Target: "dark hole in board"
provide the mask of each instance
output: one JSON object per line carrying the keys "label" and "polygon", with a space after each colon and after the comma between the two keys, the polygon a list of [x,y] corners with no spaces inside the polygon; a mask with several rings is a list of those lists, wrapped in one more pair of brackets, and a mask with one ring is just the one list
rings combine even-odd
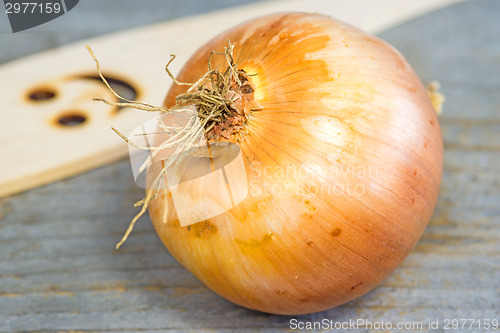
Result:
{"label": "dark hole in board", "polygon": [[[105,75],[104,76],[109,84],[117,94],[127,99],[132,101],[137,98],[137,90],[130,84],[122,80]],[[101,78],[98,76],[92,76],[80,76],[84,79],[95,80],[102,82]],[[117,102],[126,102],[125,100],[121,99]],[[118,107],[118,109],[122,109],[124,107]]]}
{"label": "dark hole in board", "polygon": [[78,114],[67,114],[69,115],[65,115],[61,116],[58,120],[58,123],[64,126],[76,126],[80,125],[86,121],[86,117],[82,115]]}
{"label": "dark hole in board", "polygon": [[33,91],[29,94],[29,99],[33,100],[34,101],[43,101],[48,100],[55,97],[56,96],[56,92],[52,90],[40,88]]}

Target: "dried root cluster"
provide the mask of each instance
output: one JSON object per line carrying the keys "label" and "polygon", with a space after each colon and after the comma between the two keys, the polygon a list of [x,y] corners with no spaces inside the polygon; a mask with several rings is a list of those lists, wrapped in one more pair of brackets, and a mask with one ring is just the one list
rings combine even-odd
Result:
{"label": "dried root cluster", "polygon": [[[147,161],[142,168],[147,168],[161,151],[174,148],[175,152],[171,154],[172,158],[165,160],[162,168],[148,187],[145,198],[137,202],[133,206],[142,206],[140,212],[134,217],[120,242],[116,246],[117,250],[128,237],[138,219],[144,214],[147,209],[149,202],[157,196],[167,169],[175,166],[179,159],[197,148],[197,138],[204,134],[206,142],[238,142],[242,140],[245,133],[245,125],[250,115],[250,111],[262,108],[254,99],[254,87],[249,78],[251,76],[243,70],[238,69],[233,57],[233,46],[228,40],[228,45],[222,53],[212,52],[208,60],[208,69],[204,76],[194,83],[185,83],[177,81],[169,69],[169,66],[175,58],[173,54],[166,66],[167,73],[176,84],[190,86],[186,92],[177,96],[175,105],[169,108],[159,107],[144,103],[126,99],[115,92],[102,73],[99,63],[91,48],[87,46],[89,52],[96,63],[97,70],[103,82],[120,102],[115,102],[100,98],[93,99],[113,106],[126,107],[163,114],[180,110],[196,112],[201,126],[195,126],[190,122],[180,126],[173,124],[166,124],[159,120],[159,130],[169,134],[169,139],[157,146],[139,146],[131,140],[114,128],[113,129],[118,135],[128,143],[138,149],[151,151],[151,160]],[[227,67],[222,71],[218,68],[212,68],[211,62],[213,55],[226,57]],[[200,129],[204,133],[199,133]]]}

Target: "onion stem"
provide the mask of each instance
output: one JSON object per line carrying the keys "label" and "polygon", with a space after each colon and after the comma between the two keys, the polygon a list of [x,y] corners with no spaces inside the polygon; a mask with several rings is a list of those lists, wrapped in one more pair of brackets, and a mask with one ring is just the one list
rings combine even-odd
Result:
{"label": "onion stem", "polygon": [[[126,99],[117,93],[108,82],[102,73],[99,62],[90,46],[85,46],[95,62],[99,76],[105,85],[117,99],[126,102],[115,102],[100,98],[93,99],[109,105],[133,108],[149,112],[158,112],[162,114],[177,111],[196,112],[202,127],[196,126],[190,121],[183,126],[167,125],[159,118],[159,126],[166,134],[175,133],[158,146],[142,146],[135,143],[112,126],[112,130],[128,144],[137,149],[152,151],[149,157],[140,168],[141,172],[151,165],[160,152],[166,149],[175,148],[175,152],[162,162],[162,167],[149,186],[143,199],[137,202],[134,206],[142,206],[140,210],[130,223],[123,237],[116,245],[116,250],[122,245],[131,233],[136,222],[146,211],[150,200],[156,198],[162,185],[161,181],[167,174],[167,169],[171,168],[175,169],[182,159],[184,157],[199,147],[196,141],[200,136],[204,136],[207,143],[217,141],[238,142],[243,139],[243,129],[248,119],[250,112],[259,103],[254,103],[253,96],[254,89],[247,73],[243,70],[239,70],[233,58],[233,46],[228,39],[228,44],[223,53],[211,52],[208,61],[208,70],[196,83],[187,83],[179,82],[169,70],[169,66],[175,58],[173,54],[164,69],[176,85],[190,86],[186,92],[177,96],[175,105],[169,108],[155,106],[145,103]],[[226,69],[222,72],[218,69],[212,69],[211,59],[213,55],[223,55],[227,63]],[[152,133],[143,133],[147,135]]]}

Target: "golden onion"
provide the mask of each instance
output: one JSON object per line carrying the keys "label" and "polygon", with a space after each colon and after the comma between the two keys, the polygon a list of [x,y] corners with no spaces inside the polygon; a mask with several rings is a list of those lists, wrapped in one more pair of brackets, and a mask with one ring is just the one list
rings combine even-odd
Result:
{"label": "golden onion", "polygon": [[[403,56],[382,40],[326,16],[301,13],[279,13],[251,20],[222,33],[200,48],[186,64],[177,78],[180,82],[196,82],[205,74],[211,51],[223,51],[229,39],[234,46],[234,60],[238,67],[248,73],[254,92],[254,99],[263,108],[250,112],[239,146],[243,157],[249,190],[243,201],[221,214],[189,226],[181,227],[168,189],[163,189],[149,204],[150,217],[160,238],[175,258],[214,292],[239,305],[264,312],[280,314],[304,314],[331,308],[363,295],[385,279],[405,258],[421,236],[431,216],[438,194],[442,170],[443,147],[437,118],[423,85]],[[165,100],[165,107],[174,106],[176,97],[188,88],[174,83]],[[212,67],[226,67],[224,57],[212,57]]]}

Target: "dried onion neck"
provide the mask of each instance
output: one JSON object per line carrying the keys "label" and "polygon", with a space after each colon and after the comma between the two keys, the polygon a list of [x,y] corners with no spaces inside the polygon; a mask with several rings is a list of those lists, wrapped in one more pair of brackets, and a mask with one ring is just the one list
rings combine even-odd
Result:
{"label": "dried onion neck", "polygon": [[[186,92],[177,96],[175,105],[169,108],[159,107],[144,103],[127,99],[119,95],[111,86],[102,73],[99,62],[91,48],[87,46],[88,51],[96,63],[98,73],[102,81],[117,99],[125,102],[115,102],[100,98],[93,99],[109,105],[124,107],[128,107],[150,112],[157,112],[164,114],[179,110],[186,110],[194,106],[202,126],[207,143],[214,142],[230,142],[234,143],[242,141],[245,130],[245,125],[252,110],[259,110],[263,108],[254,100],[254,92],[255,88],[250,79],[251,74],[239,69],[233,58],[233,46],[228,39],[228,45],[221,54],[214,51],[209,55],[207,72],[196,83],[187,83],[179,82],[169,70],[169,66],[175,58],[174,54],[164,68],[175,84],[191,86]],[[181,153],[173,154],[172,158],[167,160],[162,169],[158,174],[151,187],[147,189],[145,197],[133,205],[143,207],[130,223],[123,237],[116,245],[116,250],[123,244],[130,234],[136,222],[147,210],[149,202],[157,196],[162,179],[166,174],[166,168],[170,166],[190,152],[191,148],[195,148],[196,129],[186,126],[173,129],[181,134],[170,137],[176,142],[164,142],[158,147],[148,147],[138,146],[116,129],[111,127],[123,140],[137,149],[157,151],[174,146]],[[211,59],[213,55],[224,56],[227,63],[225,70],[221,71],[217,68],[213,69],[211,65]],[[161,127],[168,128],[164,123]],[[172,130],[172,125],[167,129]]]}

